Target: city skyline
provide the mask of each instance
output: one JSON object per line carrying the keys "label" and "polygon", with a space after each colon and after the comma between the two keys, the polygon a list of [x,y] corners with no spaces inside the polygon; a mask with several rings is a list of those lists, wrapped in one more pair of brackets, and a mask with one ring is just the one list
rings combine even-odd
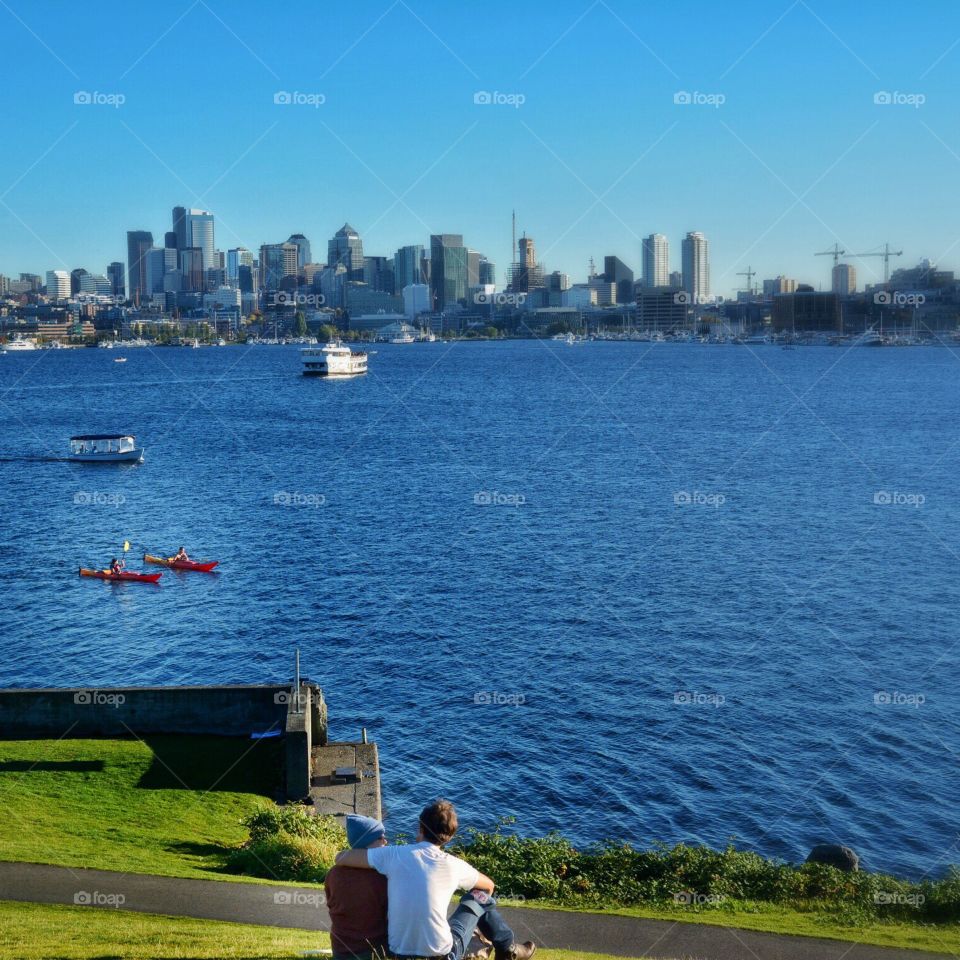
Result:
{"label": "city skyline", "polygon": [[[166,223],[170,201],[217,212],[220,249],[277,242],[295,229],[318,239],[336,223],[352,222],[368,248],[382,255],[454,230],[498,264],[510,264],[510,214],[513,208],[547,268],[582,278],[590,257],[616,256],[641,276],[641,239],[656,229],[678,250],[687,231],[701,230],[712,242],[711,288],[727,296],[742,284],[737,274],[749,267],[761,278],[787,274],[826,290],[833,264],[813,255],[836,242],[852,253],[876,250],[887,241],[904,251],[904,265],[927,258],[950,267],[958,260],[955,218],[943,201],[960,163],[950,107],[960,64],[960,10],[931,4],[937,29],[886,2],[873,6],[869,19],[844,9],[820,10],[801,0],[779,11],[750,1],[721,11],[699,2],[690,9],[633,11],[599,0],[581,9],[551,11],[496,2],[488,8],[490,27],[478,30],[471,11],[397,2],[381,11],[345,10],[332,17],[297,8],[304,34],[323,32],[305,63],[290,57],[288,24],[239,9],[183,3],[162,20],[108,1],[97,19],[69,7],[48,18],[29,10],[6,13],[13,42],[5,66],[19,84],[7,121],[18,131],[0,158],[0,267],[5,274],[82,266],[97,271],[123,257],[126,230]],[[407,87],[417,105],[372,122],[388,91]],[[110,67],[85,62],[77,51],[102,44],[128,52]],[[818,70],[802,84],[782,65],[811,57]],[[877,259],[857,263],[860,285],[883,279]],[[896,57],[889,48],[889,23],[898,23]],[[182,58],[191,71],[165,69]]]}

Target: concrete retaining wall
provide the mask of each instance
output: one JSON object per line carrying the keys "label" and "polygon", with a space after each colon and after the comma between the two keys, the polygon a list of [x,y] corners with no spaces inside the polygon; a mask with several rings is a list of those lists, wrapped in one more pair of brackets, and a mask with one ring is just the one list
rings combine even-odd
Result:
{"label": "concrete retaining wall", "polygon": [[309,794],[312,744],[322,745],[327,743],[327,711],[321,688],[301,685],[299,701],[290,685],[193,686],[0,690],[0,738],[11,739],[126,737],[159,734],[214,735],[249,738],[252,733],[276,732],[285,737],[285,774],[288,799],[299,799]]}

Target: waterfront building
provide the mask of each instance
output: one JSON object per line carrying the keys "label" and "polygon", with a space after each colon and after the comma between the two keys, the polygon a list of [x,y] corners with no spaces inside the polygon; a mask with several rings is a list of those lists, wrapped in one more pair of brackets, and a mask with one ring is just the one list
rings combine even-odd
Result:
{"label": "waterfront building", "polygon": [[424,246],[418,244],[405,246],[398,249],[393,257],[394,271],[394,279],[395,289],[403,290],[409,286],[422,284],[426,282],[423,272]]}
{"label": "waterfront building", "polygon": [[371,314],[379,312],[400,313],[403,309],[403,298],[387,292],[373,289],[367,284],[354,281],[347,281],[344,288],[344,307],[350,315]]}
{"label": "waterfront building", "polygon": [[115,261],[109,264],[107,268],[107,276],[110,280],[111,284],[111,295],[118,298],[122,298],[125,296],[124,267],[124,263]]}
{"label": "waterfront building", "polygon": [[658,287],[642,287],[638,289],[636,297],[637,309],[637,324],[640,329],[666,331],[685,327],[688,320],[688,308],[685,297],[680,296],[682,291],[680,287],[667,285]]}
{"label": "waterfront building", "polygon": [[776,295],[773,299],[772,322],[774,330],[800,333],[812,331],[842,333],[842,311],[840,295],[835,292],[816,292],[809,288],[792,293]]}
{"label": "waterfront building", "polygon": [[561,293],[561,306],[581,310],[596,306],[598,301],[597,290],[588,284],[576,284]]}
{"label": "waterfront building", "polygon": [[468,250],[463,244],[463,235],[442,234],[431,236],[431,278],[430,283],[434,309],[440,311],[447,309],[466,298],[468,286]]}
{"label": "waterfront building", "polygon": [[615,302],[619,304],[633,303],[634,299],[634,275],[633,270],[617,257],[609,255],[604,258],[604,275],[607,282],[613,284],[615,288]]}
{"label": "waterfront building", "polygon": [[698,231],[687,232],[682,244],[682,264],[683,288],[694,303],[702,303],[708,300],[710,293],[710,278],[708,241],[703,233]]}
{"label": "waterfront building", "polygon": [[672,283],[669,271],[669,243],[667,238],[664,234],[652,233],[642,241],[642,276],[644,286],[649,288],[666,286]]}
{"label": "waterfront building", "polygon": [[69,299],[71,295],[71,274],[62,270],[51,270],[46,272],[46,293],[48,298],[60,300],[63,299]]}
{"label": "waterfront building", "polygon": [[831,288],[833,292],[845,295],[853,294],[856,290],[856,270],[855,266],[845,263],[837,263],[832,269],[832,278]]}
{"label": "waterfront building", "polygon": [[365,332],[374,332],[390,324],[404,325],[407,319],[404,313],[396,312],[377,312],[363,313],[359,312],[350,316],[348,327],[350,331]]}
{"label": "waterfront building", "polygon": [[328,255],[327,262],[329,267],[333,267],[339,264],[344,266],[348,273],[348,280],[363,282],[364,276],[364,259],[362,242],[357,232],[349,223],[345,223],[328,243]]}
{"label": "waterfront building", "polygon": [[146,279],[145,258],[147,251],[153,247],[153,237],[150,231],[127,231],[128,297],[136,304],[142,303],[146,293],[145,285]]}

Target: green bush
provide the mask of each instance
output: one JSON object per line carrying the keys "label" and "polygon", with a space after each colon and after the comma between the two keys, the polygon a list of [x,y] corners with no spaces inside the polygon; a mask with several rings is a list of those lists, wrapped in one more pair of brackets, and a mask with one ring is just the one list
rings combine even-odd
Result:
{"label": "green bush", "polygon": [[468,830],[452,849],[495,880],[501,896],[508,898],[541,899],[569,906],[662,904],[687,903],[695,910],[724,908],[757,902],[788,905],[799,909],[826,910],[855,924],[865,917],[937,922],[960,921],[960,871],[955,866],[943,880],[918,883],[863,871],[850,874],[822,864],[792,865],[728,846],[723,852],[700,846],[658,844],[644,851],[623,843],[604,843],[580,850],[556,832],[540,838],[522,838],[503,829],[514,821],[505,818],[492,833]]}
{"label": "green bush", "polygon": [[241,822],[249,830],[249,839],[229,854],[226,867],[232,872],[273,879],[306,882],[322,882],[334,862],[336,854],[347,846],[344,829],[335,818],[310,815],[302,806],[264,807]]}

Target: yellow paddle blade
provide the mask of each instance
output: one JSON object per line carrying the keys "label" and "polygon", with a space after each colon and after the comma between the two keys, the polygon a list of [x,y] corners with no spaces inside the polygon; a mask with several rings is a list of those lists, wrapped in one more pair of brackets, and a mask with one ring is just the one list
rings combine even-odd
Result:
{"label": "yellow paddle blade", "polygon": [[131,546],[131,545],[129,541],[124,541],[123,548],[124,552],[128,552],[130,550]]}

